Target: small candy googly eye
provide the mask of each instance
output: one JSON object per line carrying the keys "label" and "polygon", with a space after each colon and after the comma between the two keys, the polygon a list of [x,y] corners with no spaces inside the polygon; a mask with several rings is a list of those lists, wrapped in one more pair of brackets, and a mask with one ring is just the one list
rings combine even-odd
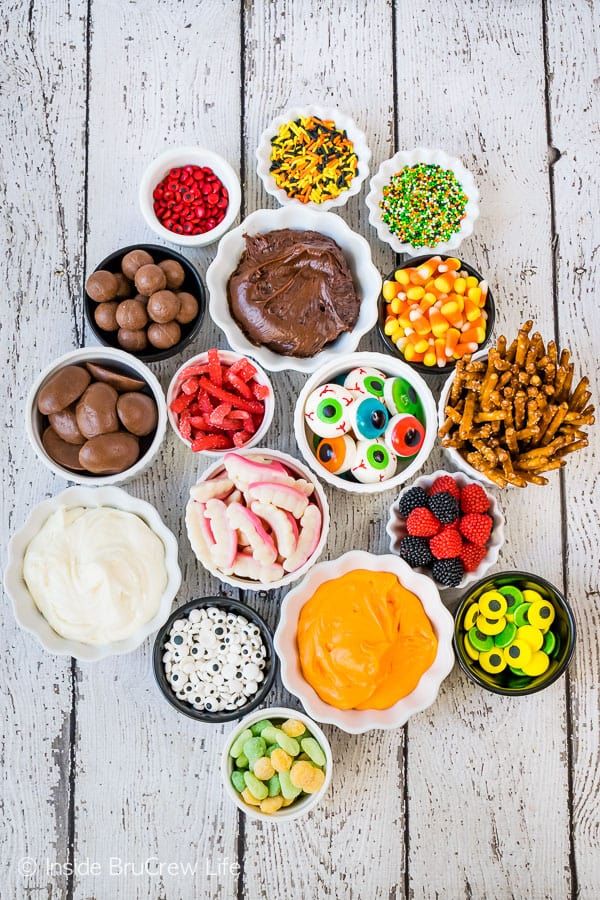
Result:
{"label": "small candy googly eye", "polygon": [[424,421],[424,416],[422,404],[416,391],[410,383],[401,377],[385,379],[384,388],[384,402],[392,416],[398,414],[409,414],[415,416],[420,422]]}
{"label": "small candy googly eye", "polygon": [[390,452],[381,439],[376,439],[369,441],[358,441],[357,446],[357,454],[355,462],[350,471],[357,481],[367,484],[381,482],[390,478],[395,474],[397,463],[397,457]]}
{"label": "small candy googly eye", "polygon": [[344,380],[344,386],[349,390],[358,395],[363,396],[371,395],[380,398],[384,396],[384,384],[386,377],[383,373],[371,367],[359,367],[350,371]]}
{"label": "small candy googly eye", "polygon": [[333,474],[340,474],[349,470],[355,461],[356,455],[356,443],[350,435],[346,434],[339,437],[333,438],[325,438],[321,440],[316,449],[316,458],[324,468]]}
{"label": "small candy googly eye", "polygon": [[349,412],[352,430],[358,440],[372,440],[378,438],[385,432],[389,419],[389,415],[383,403],[375,397],[371,396],[359,397]]}
{"label": "small candy googly eye", "polygon": [[304,414],[306,424],[316,435],[326,438],[337,437],[348,432],[351,426],[348,412],[356,402],[353,394],[343,386],[332,383],[327,383],[318,388],[310,394],[306,402]]}
{"label": "small candy googly eye", "polygon": [[425,437],[425,430],[423,426],[415,416],[408,414],[397,414],[390,419],[385,432],[385,443],[397,455],[404,458],[413,456],[418,453],[423,445]]}

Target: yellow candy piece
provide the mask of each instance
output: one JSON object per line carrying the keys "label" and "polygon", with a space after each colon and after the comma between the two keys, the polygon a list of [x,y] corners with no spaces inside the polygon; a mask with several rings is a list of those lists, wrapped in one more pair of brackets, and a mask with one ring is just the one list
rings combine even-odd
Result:
{"label": "yellow candy piece", "polygon": [[290,771],[289,770],[292,764],[292,757],[284,749],[278,748],[273,750],[270,756],[270,760],[273,767],[276,772]]}
{"label": "yellow candy piece", "polygon": [[393,332],[398,330],[398,324],[396,320],[390,319],[385,323],[384,328],[384,333],[389,337]]}
{"label": "yellow candy piece", "polygon": [[399,283],[403,285],[408,285],[410,282],[410,276],[408,271],[404,269],[398,269],[395,274],[395,280]]}
{"label": "yellow candy piece", "polygon": [[491,650],[482,652],[479,656],[479,664],[487,673],[496,674],[505,669],[507,664],[500,648],[494,648]]}
{"label": "yellow candy piece", "polygon": [[500,619],[492,620],[482,615],[479,615],[476,621],[476,628],[484,634],[492,636],[500,633],[506,625],[506,619],[503,615]]}
{"label": "yellow candy piece", "polygon": [[514,640],[508,647],[503,650],[505,660],[508,665],[514,668],[520,668],[524,671],[524,665],[529,662],[533,654],[532,648],[526,642],[519,640]]}
{"label": "yellow candy piece", "polygon": [[425,290],[423,286],[413,285],[407,289],[406,294],[408,300],[414,301],[418,301],[422,299],[425,294]]}
{"label": "yellow candy piece", "polygon": [[464,278],[459,276],[454,282],[453,287],[453,291],[458,294],[465,294],[467,286]]}
{"label": "yellow candy piece", "polygon": [[272,814],[278,810],[283,806],[283,798],[280,794],[275,796],[266,798],[262,800],[259,807],[262,813]]}
{"label": "yellow candy piece", "polygon": [[466,280],[466,286],[468,289],[477,287],[479,283],[477,278],[474,276],[468,276]]}
{"label": "yellow candy piece", "polygon": [[249,805],[256,806],[260,806],[261,801],[260,801],[250,792],[248,788],[246,788],[241,792],[241,796],[245,802]]}
{"label": "yellow candy piece", "polygon": [[522,593],[525,601],[532,604],[538,602],[543,601],[543,597],[538,591],[531,589],[526,589],[522,591]]}
{"label": "yellow candy piece", "polygon": [[385,281],[382,290],[382,294],[385,300],[389,302],[395,298],[398,289],[397,287],[397,283],[390,281]]}
{"label": "yellow candy piece", "polygon": [[434,285],[435,289],[441,293],[448,293],[452,289],[453,283],[452,279],[446,275],[441,275],[434,280]]}
{"label": "yellow candy piece", "polygon": [[527,612],[527,617],[530,624],[536,628],[539,628],[543,633],[547,632],[555,618],[555,610],[551,603],[545,600],[534,602]]}
{"label": "yellow candy piece", "polygon": [[258,778],[263,781],[270,779],[275,774],[275,770],[269,757],[259,757],[254,764],[253,769],[254,775]]}
{"label": "yellow candy piece", "polygon": [[305,725],[301,721],[294,719],[287,719],[281,726],[281,730],[287,735],[294,738],[303,734],[306,729]]}
{"label": "yellow candy piece", "polygon": [[309,762],[307,761],[294,762],[290,772],[290,779],[294,787],[300,788],[308,793],[314,793],[324,783],[324,773]]}
{"label": "yellow candy piece", "polygon": [[395,297],[391,303],[391,311],[395,314],[401,313],[402,306],[402,302],[399,298]]}
{"label": "yellow candy piece", "polygon": [[316,793],[322,788],[325,780],[325,775],[324,771],[318,768],[313,768],[313,775],[310,783],[304,787],[304,791],[309,794]]}
{"label": "yellow candy piece", "polygon": [[476,601],[470,605],[465,614],[464,621],[464,627],[467,632],[475,625],[477,618],[480,613],[479,605]]}
{"label": "yellow candy piece", "polygon": [[499,591],[491,590],[483,593],[479,598],[478,602],[480,611],[483,616],[489,619],[496,620],[502,618],[505,614],[507,610],[507,602],[505,597]]}
{"label": "yellow candy piece", "polygon": [[467,656],[475,661],[479,660],[479,652],[472,645],[467,635],[465,635],[463,642],[464,649]]}
{"label": "yellow candy piece", "polygon": [[540,650],[543,644],[543,635],[541,631],[531,625],[525,625],[518,628],[516,638],[528,644],[532,649],[532,651],[536,651]]}
{"label": "yellow candy piece", "polygon": [[282,807],[284,807],[284,808],[289,806],[293,803],[296,798],[292,798],[288,799],[283,798]]}
{"label": "yellow candy piece", "polygon": [[467,292],[468,298],[474,303],[478,305],[481,297],[481,289],[478,287],[470,287]]}
{"label": "yellow candy piece", "polygon": [[544,674],[549,667],[550,661],[549,656],[544,651],[539,650],[533,654],[527,663],[523,663],[519,666],[525,674],[529,676],[534,677]]}

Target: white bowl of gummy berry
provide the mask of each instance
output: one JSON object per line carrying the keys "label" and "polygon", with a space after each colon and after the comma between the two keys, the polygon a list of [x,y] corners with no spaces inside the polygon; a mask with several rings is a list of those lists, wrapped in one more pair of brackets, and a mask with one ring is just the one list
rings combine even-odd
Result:
{"label": "white bowl of gummy berry", "polygon": [[399,555],[416,571],[434,578],[440,591],[450,588],[462,588],[482,578],[497,561],[504,539],[504,518],[494,496],[461,472],[450,473],[441,470],[417,479],[402,491],[391,506],[386,530],[390,540],[390,551]]}

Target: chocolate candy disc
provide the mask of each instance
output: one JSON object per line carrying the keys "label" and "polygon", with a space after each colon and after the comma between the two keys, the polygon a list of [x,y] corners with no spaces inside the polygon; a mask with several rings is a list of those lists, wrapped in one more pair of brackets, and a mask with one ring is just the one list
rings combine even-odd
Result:
{"label": "chocolate candy disc", "polygon": [[42,443],[45,450],[49,457],[59,465],[74,471],[83,471],[85,467],[79,462],[79,446],[65,442],[57,434],[50,425],[44,432],[42,436]]}
{"label": "chocolate candy disc", "polygon": [[44,415],[49,415],[60,411],[70,405],[81,396],[90,383],[90,374],[84,367],[69,365],[62,368],[49,377],[38,393],[37,404],[39,412]]}
{"label": "chocolate candy disc", "polygon": [[97,380],[109,384],[119,392],[132,391],[141,391],[146,385],[143,380],[128,376],[109,369],[99,364],[88,362],[86,367],[92,376]]}

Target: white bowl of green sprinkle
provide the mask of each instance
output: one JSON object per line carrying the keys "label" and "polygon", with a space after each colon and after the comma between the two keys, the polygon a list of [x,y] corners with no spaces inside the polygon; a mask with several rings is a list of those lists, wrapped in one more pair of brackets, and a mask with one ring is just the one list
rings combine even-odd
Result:
{"label": "white bowl of green sprinkle", "polygon": [[431,253],[448,254],[459,246],[464,239],[470,236],[479,213],[479,192],[473,177],[459,159],[451,157],[441,150],[421,148],[408,151],[401,151],[382,163],[377,173],[372,177],[366,203],[369,210],[369,222],[376,228],[379,239],[391,246],[394,251],[412,256]]}
{"label": "white bowl of green sprinkle", "polygon": [[311,105],[290,108],[274,119],[262,133],[256,152],[258,173],[268,194],[276,198],[281,205],[291,204],[313,210],[325,210],[344,205],[350,197],[357,194],[368,175],[371,152],[367,144],[365,134],[356,125],[352,118],[338,109]]}

